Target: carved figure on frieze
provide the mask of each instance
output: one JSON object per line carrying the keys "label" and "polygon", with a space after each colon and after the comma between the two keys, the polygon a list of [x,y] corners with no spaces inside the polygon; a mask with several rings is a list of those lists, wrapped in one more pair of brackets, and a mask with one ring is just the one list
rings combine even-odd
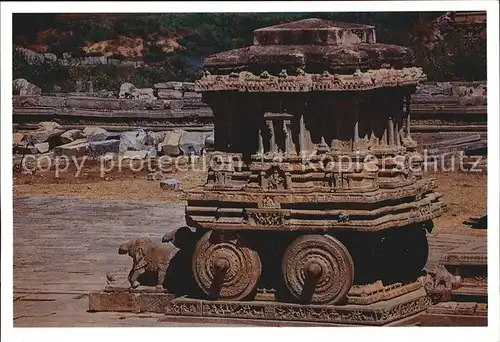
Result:
{"label": "carved figure on frieze", "polygon": [[276,202],[273,198],[274,197],[266,196],[262,199],[260,206],[260,207],[265,208],[279,208],[280,206],[280,204]]}
{"label": "carved figure on frieze", "polygon": [[340,212],[342,213],[339,213],[338,217],[338,221],[341,222],[348,222],[349,220],[349,214],[345,212]]}
{"label": "carved figure on frieze", "polygon": [[142,237],[123,244],[119,247],[118,254],[128,254],[133,260],[133,266],[128,276],[128,278],[131,288],[136,288],[142,285],[138,280],[141,275],[147,272],[157,273],[156,287],[159,289],[163,289],[166,275],[170,262],[179,249],[172,244],[155,243],[150,238]]}
{"label": "carved figure on frieze", "polygon": [[255,212],[250,214],[254,222],[259,225],[270,226],[279,226],[283,224],[283,216],[278,212]]}
{"label": "carved figure on frieze", "polygon": [[288,77],[287,71],[286,69],[282,69],[279,74],[278,76],[281,78],[285,78]]}
{"label": "carved figure on frieze", "polygon": [[278,168],[276,167],[272,167],[267,173],[267,189],[270,190],[275,190],[284,189],[285,177],[283,172]]}
{"label": "carved figure on frieze", "polygon": [[298,76],[305,76],[306,74],[306,73],[303,68],[297,68],[296,71]]}

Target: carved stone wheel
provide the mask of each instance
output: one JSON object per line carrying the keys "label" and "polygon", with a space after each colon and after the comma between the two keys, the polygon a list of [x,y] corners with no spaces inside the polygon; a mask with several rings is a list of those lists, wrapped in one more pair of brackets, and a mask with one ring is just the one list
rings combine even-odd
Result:
{"label": "carved stone wheel", "polygon": [[303,235],[294,240],[287,248],[283,256],[282,269],[285,284],[291,295],[301,303],[320,304],[335,304],[344,298],[353,284],[354,276],[354,265],[351,257],[348,251],[344,245],[336,239],[327,235]]}
{"label": "carved stone wheel", "polygon": [[211,299],[232,300],[240,300],[245,298],[251,294],[255,290],[262,271],[261,261],[258,253],[250,248],[242,241],[236,237],[223,238],[224,236],[215,232],[208,232],[198,241],[193,257],[192,265],[194,277],[201,290]]}

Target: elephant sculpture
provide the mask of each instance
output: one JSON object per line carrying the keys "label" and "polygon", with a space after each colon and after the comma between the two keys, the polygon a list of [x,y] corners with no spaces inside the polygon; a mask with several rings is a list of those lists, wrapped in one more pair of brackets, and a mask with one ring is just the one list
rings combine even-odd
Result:
{"label": "elephant sculpture", "polygon": [[162,289],[170,262],[179,249],[172,244],[156,243],[150,239],[145,237],[143,237],[128,242],[121,245],[118,252],[120,254],[128,254],[133,260],[133,266],[128,276],[131,288],[136,288],[141,285],[137,278],[147,272],[157,273],[156,284],[156,289]]}

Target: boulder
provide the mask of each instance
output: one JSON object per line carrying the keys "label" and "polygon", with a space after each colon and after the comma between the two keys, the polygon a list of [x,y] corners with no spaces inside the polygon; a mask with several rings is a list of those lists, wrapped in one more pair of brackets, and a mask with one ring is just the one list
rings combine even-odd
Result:
{"label": "boulder", "polygon": [[119,97],[120,98],[132,98],[133,94],[133,93],[136,88],[133,84],[126,82],[128,83],[125,83],[120,86]]}
{"label": "boulder", "polygon": [[182,186],[180,181],[174,178],[170,179],[162,180],[160,183],[160,188],[164,189],[165,190],[172,190],[177,191],[182,190]]}
{"label": "boulder", "polygon": [[60,136],[62,143],[66,144],[76,140],[85,138],[85,136],[81,130],[76,129],[72,129],[65,132]]}
{"label": "boulder", "polygon": [[179,142],[179,147],[181,151],[184,155],[190,155],[192,154],[197,155],[201,155],[205,147],[206,133],[202,132],[183,132]]}
{"label": "boulder", "polygon": [[108,135],[106,130],[103,129],[99,127],[94,127],[90,126],[85,128],[84,129],[82,133],[86,137],[88,141],[102,141],[106,140]]}
{"label": "boulder", "polygon": [[95,157],[100,156],[106,155],[108,153],[118,153],[119,151],[120,144],[120,140],[105,140],[103,141],[92,141],[88,143],[87,154],[89,156]]}
{"label": "boulder", "polygon": [[129,83],[125,83],[121,85],[119,94],[119,98],[122,99],[136,99],[155,100],[156,98],[154,94],[154,90],[151,88],[138,88],[133,85],[134,84]]}
{"label": "boulder", "polygon": [[20,78],[21,79],[17,79],[13,80],[13,94],[16,95],[41,95],[42,93],[41,88],[27,81],[26,79]]}
{"label": "boulder", "polygon": [[147,135],[145,131],[141,129],[135,131],[122,132],[120,136],[120,152],[130,151],[137,151],[146,150],[146,145]]}

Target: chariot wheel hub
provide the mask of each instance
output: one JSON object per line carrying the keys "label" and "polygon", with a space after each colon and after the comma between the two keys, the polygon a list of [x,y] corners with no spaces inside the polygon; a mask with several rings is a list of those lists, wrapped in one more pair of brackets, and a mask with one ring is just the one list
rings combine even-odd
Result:
{"label": "chariot wheel hub", "polygon": [[343,299],[353,284],[354,272],[354,267],[352,259],[344,245],[337,240],[327,235],[302,235],[291,243],[286,250],[283,258],[282,269],[284,281],[291,295],[301,302],[316,304],[324,304],[328,303],[333,304]]}
{"label": "chariot wheel hub", "polygon": [[218,240],[216,232],[207,232],[198,242],[193,257],[193,265],[192,263],[194,277],[199,287],[205,295],[213,299],[238,300],[245,298],[254,291],[261,274],[261,263],[258,254],[253,250],[239,241]]}

